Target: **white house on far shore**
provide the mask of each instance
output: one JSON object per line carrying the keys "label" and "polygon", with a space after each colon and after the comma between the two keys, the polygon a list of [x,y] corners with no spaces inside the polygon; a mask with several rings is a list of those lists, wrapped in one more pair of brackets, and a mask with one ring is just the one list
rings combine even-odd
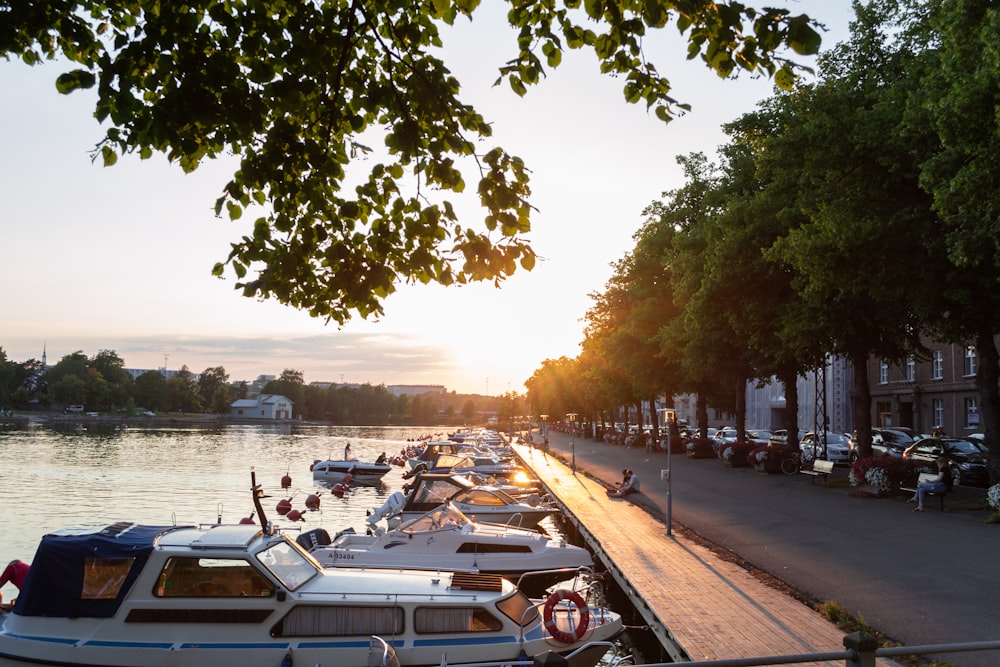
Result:
{"label": "white house on far shore", "polygon": [[231,416],[246,419],[275,420],[292,420],[292,401],[286,397],[280,395],[262,394],[254,398],[236,400],[231,405]]}

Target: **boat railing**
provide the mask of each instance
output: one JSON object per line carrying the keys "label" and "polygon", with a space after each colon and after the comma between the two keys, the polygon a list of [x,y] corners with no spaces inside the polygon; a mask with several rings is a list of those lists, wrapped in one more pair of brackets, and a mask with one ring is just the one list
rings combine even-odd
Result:
{"label": "boat railing", "polygon": [[320,598],[327,598],[333,594],[345,599],[369,598],[386,601],[412,599],[417,600],[431,599],[468,600],[479,600],[484,591],[468,591],[454,592],[447,588],[443,588],[440,592],[409,593],[395,592],[388,593],[326,590],[320,591],[302,591],[300,594],[303,599],[315,597]]}
{"label": "boat railing", "polygon": [[378,636],[372,635],[369,642],[368,667],[399,667],[400,665],[394,649],[385,640]]}

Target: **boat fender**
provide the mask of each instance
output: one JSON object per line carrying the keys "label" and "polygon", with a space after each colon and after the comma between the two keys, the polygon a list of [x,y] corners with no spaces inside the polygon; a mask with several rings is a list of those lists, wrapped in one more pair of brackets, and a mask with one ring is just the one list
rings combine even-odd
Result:
{"label": "boat fender", "polygon": [[292,505],[290,499],[282,499],[278,501],[276,506],[276,510],[279,515],[285,516],[292,509]]}
{"label": "boat fender", "polygon": [[[589,628],[590,620],[589,608],[577,592],[565,589],[558,589],[547,598],[543,609],[543,616],[544,626],[555,641],[564,644],[570,644],[581,639]],[[553,618],[555,607],[563,601],[573,604],[578,610],[579,618],[575,630],[571,632],[559,629]]]}

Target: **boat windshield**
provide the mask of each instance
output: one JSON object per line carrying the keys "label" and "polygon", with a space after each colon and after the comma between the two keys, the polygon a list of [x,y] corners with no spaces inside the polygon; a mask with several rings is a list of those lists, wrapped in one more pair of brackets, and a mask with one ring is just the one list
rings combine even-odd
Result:
{"label": "boat windshield", "polygon": [[470,521],[462,512],[450,505],[444,505],[439,508],[400,526],[399,531],[413,533],[461,527]]}
{"label": "boat windshield", "polygon": [[289,590],[295,590],[318,573],[318,565],[307,557],[287,541],[279,541],[256,555],[259,562]]}

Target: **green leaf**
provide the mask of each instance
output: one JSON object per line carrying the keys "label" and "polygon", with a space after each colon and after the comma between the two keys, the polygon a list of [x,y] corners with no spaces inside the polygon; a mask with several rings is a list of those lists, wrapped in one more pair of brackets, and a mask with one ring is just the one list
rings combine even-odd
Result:
{"label": "green leaf", "polygon": [[68,94],[79,89],[85,89],[93,87],[96,82],[95,76],[87,70],[74,70],[73,71],[61,74],[56,81],[56,88],[59,93],[64,94]]}

